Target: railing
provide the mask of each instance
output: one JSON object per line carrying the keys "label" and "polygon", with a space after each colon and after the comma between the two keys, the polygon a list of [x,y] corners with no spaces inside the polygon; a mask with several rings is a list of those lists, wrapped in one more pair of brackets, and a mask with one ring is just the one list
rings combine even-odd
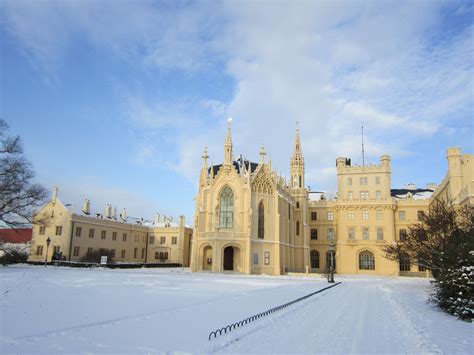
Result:
{"label": "railing", "polygon": [[337,283],[314,292],[299,298],[292,301],[279,306],[274,307],[268,310],[254,315],[238,322],[232,324],[210,332],[208,339],[210,342],[212,335],[215,339],[219,335],[225,334],[229,331],[230,332],[235,329],[245,325],[265,316],[281,310],[295,303],[299,302],[316,294],[320,293],[338,285],[342,283],[337,281]]}

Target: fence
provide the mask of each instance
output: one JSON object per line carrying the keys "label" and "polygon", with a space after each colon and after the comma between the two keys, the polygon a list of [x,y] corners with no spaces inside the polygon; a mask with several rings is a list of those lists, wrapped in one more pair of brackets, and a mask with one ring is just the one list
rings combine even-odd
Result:
{"label": "fence", "polygon": [[219,335],[226,334],[228,330],[229,332],[235,329],[245,325],[268,315],[281,310],[291,305],[301,301],[310,297],[316,294],[320,293],[338,285],[342,283],[337,281],[337,283],[301,297],[292,301],[279,306],[274,307],[268,310],[254,315],[238,322],[232,324],[210,332],[208,339],[210,341],[213,334],[215,339]]}

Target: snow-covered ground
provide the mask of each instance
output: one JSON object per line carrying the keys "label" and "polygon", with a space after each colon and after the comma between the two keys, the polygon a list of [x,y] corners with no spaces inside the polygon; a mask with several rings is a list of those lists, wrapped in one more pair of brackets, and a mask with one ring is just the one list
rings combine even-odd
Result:
{"label": "snow-covered ground", "polygon": [[417,352],[470,353],[474,348],[474,324],[463,322],[441,312],[426,301],[430,286],[427,279],[336,276],[342,284],[210,341],[207,336],[213,330],[328,286],[326,281],[319,277],[309,278],[203,274],[191,274],[185,269],[141,269],[135,270],[77,269],[34,266],[12,266],[0,268],[0,353],[119,353],[192,352],[321,353],[396,353]]}

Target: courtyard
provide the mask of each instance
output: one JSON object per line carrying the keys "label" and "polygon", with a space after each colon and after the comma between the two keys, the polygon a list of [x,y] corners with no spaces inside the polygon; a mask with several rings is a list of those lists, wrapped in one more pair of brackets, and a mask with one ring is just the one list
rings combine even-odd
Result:
{"label": "courtyard", "polygon": [[2,353],[137,353],[174,352],[209,353],[213,352],[264,353],[408,353],[469,353],[473,348],[473,324],[460,321],[443,313],[427,301],[431,285],[427,279],[335,275],[341,284],[209,341],[209,332],[329,286],[321,276],[303,277],[227,274],[190,273],[188,269],[138,269],[134,270],[78,269],[19,265],[0,268],[0,290],[2,298],[0,308],[0,349]]}

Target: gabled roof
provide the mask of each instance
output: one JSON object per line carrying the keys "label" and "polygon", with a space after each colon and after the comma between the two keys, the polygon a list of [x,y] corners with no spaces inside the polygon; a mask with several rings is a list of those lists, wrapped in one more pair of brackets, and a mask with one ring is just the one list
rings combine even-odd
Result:
{"label": "gabled roof", "polygon": [[[233,161],[233,165],[236,170],[239,174],[241,173],[240,169],[241,165],[244,165],[246,170],[248,171],[250,165],[250,172],[253,173],[257,168],[259,164],[258,163],[254,163],[249,161],[244,158],[239,157],[236,161]],[[219,165],[214,165],[208,168],[208,172],[210,173],[212,168],[214,177],[219,171],[222,165],[223,164],[217,164]]]}
{"label": "gabled roof", "polygon": [[0,229],[0,241],[6,243],[26,243],[32,240],[32,228],[23,228],[17,229],[3,228],[5,229]]}

